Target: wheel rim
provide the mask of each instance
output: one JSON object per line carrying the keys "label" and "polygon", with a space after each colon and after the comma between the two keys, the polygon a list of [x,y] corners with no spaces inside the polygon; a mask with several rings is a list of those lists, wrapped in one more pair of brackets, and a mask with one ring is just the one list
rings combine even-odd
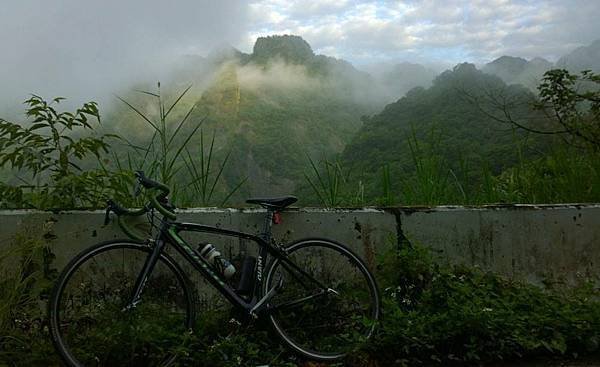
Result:
{"label": "wheel rim", "polygon": [[80,257],[67,267],[52,302],[53,310],[51,319],[55,344],[69,365],[91,366],[126,365],[130,366],[169,365],[176,359],[178,350],[184,345],[193,317],[190,305],[190,297],[183,278],[165,258],[160,259],[145,286],[141,302],[134,308],[126,309],[135,280],[149,251],[145,246],[130,244],[113,244],[97,248]]}
{"label": "wheel rim", "polygon": [[[290,258],[303,269],[313,275],[326,287],[335,290],[327,295],[315,298],[300,307],[287,308],[275,311],[269,316],[275,329],[292,348],[310,358],[320,360],[335,360],[343,357],[372,334],[379,315],[379,298],[375,281],[362,261],[349,250],[333,242],[311,240],[296,243],[288,249]],[[307,289],[316,287],[307,287],[293,276],[291,271],[285,270],[279,261],[275,261],[268,273],[265,284],[268,290],[276,284],[283,277],[283,288],[270,303],[275,306],[300,298],[303,294],[313,294]]]}

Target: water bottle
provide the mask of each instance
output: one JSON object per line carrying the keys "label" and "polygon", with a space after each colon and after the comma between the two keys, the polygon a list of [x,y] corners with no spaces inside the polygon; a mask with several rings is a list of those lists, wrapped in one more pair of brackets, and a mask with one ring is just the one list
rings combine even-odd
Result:
{"label": "water bottle", "polygon": [[226,259],[221,256],[221,254],[212,244],[208,243],[200,250],[200,254],[207,262],[215,267],[224,277],[228,279],[236,272],[236,268]]}

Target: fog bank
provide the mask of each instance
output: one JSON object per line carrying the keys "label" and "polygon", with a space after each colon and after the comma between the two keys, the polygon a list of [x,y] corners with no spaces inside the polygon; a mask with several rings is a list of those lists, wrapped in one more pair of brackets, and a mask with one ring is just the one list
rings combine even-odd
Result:
{"label": "fog bank", "polygon": [[38,0],[23,0],[4,3],[0,12],[0,43],[4,47],[0,70],[0,116],[7,117],[22,113],[23,108],[20,104],[31,92],[45,97],[64,96],[69,98],[68,106],[79,105],[82,101],[95,100],[103,106],[115,100],[111,95],[139,80],[158,80],[164,77],[181,56],[187,54],[205,54],[211,49],[223,43],[235,44],[245,32],[247,25],[247,6],[243,1],[233,0],[212,1],[208,0],[182,0],[174,3],[162,0],[96,1],[64,0],[57,2],[49,2]]}

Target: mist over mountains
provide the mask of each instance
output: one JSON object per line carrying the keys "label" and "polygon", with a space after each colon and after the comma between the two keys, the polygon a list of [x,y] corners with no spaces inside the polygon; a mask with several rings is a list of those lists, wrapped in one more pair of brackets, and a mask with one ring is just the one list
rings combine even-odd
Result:
{"label": "mist over mountains", "polygon": [[[252,53],[248,54],[228,46],[215,49],[206,56],[190,55],[183,57],[170,72],[170,82],[199,84],[200,89],[208,86],[222,65],[233,61],[241,66],[248,65],[259,66],[268,73],[277,73],[276,78],[282,83],[293,83],[299,80],[284,74],[297,74],[298,69],[302,69],[301,75],[338,85],[339,92],[346,93],[358,102],[381,108],[386,104],[396,101],[414,87],[430,87],[435,77],[442,71],[413,62],[379,63],[364,65],[359,69],[347,61],[324,55],[315,54],[308,42],[297,35],[258,37]],[[529,60],[516,56],[505,55],[479,67],[485,73],[499,76],[506,84],[521,84],[534,91],[545,72],[553,68],[564,68],[572,72],[587,70],[600,71],[600,39],[587,46],[578,48],[563,56],[555,63],[540,57],[535,57]]]}
{"label": "mist over mountains", "polygon": [[559,59],[556,63],[556,67],[564,68],[575,71],[588,70],[592,70],[598,72],[600,69],[600,39],[590,44],[592,45],[580,47]]}
{"label": "mist over mountains", "polygon": [[[186,87],[190,74],[197,85],[182,101],[181,111],[192,105],[197,106],[189,117],[188,130],[201,123],[203,131],[210,137],[214,131],[216,138],[216,156],[222,158],[231,152],[231,163],[224,173],[227,186],[231,187],[241,180],[248,178],[245,190],[256,195],[290,192],[302,179],[308,156],[320,159],[340,152],[360,126],[362,116],[377,112],[383,105],[376,83],[370,75],[356,69],[347,62],[326,56],[316,55],[304,40],[295,36],[278,36],[258,39],[252,54],[246,54],[230,48],[218,50],[205,57],[189,57],[171,74],[167,89],[161,90],[167,97]],[[109,114],[106,122],[125,136],[129,136],[142,145],[148,134],[131,132],[144,131],[144,123],[125,107],[121,106]],[[151,114],[157,110],[146,96],[133,92],[124,97]],[[193,141],[190,148],[192,155],[199,155],[199,141]],[[135,89],[152,89],[153,85],[147,84]]]}
{"label": "mist over mountains", "polygon": [[[315,53],[309,44],[299,36],[284,35],[258,38],[251,53],[245,53],[231,47],[216,48],[206,56],[190,55],[181,58],[164,76],[160,92],[170,104],[181,91],[191,84],[192,88],[170,117],[176,122],[193,106],[183,137],[201,123],[205,147],[215,135],[215,159],[222,160],[230,154],[229,162],[223,173],[224,180],[219,190],[226,192],[242,181],[246,182],[238,194],[240,199],[249,195],[274,195],[306,190],[305,176],[310,160],[339,159],[341,163],[372,178],[379,176],[382,165],[392,165],[393,174],[407,174],[411,157],[410,138],[427,139],[433,135],[441,144],[436,153],[453,162],[468,162],[475,167],[487,162],[493,172],[498,173],[516,162],[514,142],[529,138],[520,132],[506,130],[465,100],[458,89],[463,88],[476,92],[495,87],[515,98],[530,99],[545,70],[560,65],[577,72],[580,68],[600,70],[600,42],[573,51],[554,64],[541,58],[527,59],[505,55],[477,69],[473,64],[463,63],[440,74],[428,67],[413,63],[383,64],[360,70],[347,61]],[[152,131],[143,120],[123,104],[117,103],[103,110],[104,126],[142,147],[151,139]],[[150,115],[159,113],[154,100],[133,90],[157,92],[155,83],[145,81],[132,84],[130,91],[118,94]],[[200,157],[200,136],[194,136],[189,146],[190,157]],[[365,187],[375,195],[375,178]],[[530,139],[535,147],[543,148],[542,140]],[[465,175],[475,176],[474,171],[467,168]]]}
{"label": "mist over mountains", "polygon": [[553,68],[563,68],[575,73],[585,70],[600,71],[600,39],[587,46],[578,48],[568,54],[563,56],[555,63],[549,61],[539,57],[528,60],[519,57],[509,56],[503,56],[491,62],[484,65],[481,70],[486,73],[495,75],[501,78],[506,84],[521,84],[534,91],[545,72]]}

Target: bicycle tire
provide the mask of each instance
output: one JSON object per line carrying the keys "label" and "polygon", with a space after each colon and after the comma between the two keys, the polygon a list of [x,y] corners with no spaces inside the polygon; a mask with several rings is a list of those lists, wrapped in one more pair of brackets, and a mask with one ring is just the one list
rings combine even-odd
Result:
{"label": "bicycle tire", "polygon": [[[286,247],[287,256],[295,263],[325,286],[336,290],[339,294],[332,293],[324,298],[320,297],[293,307],[274,310],[277,306],[314,293],[303,282],[301,277],[295,278],[289,265],[285,266],[281,260],[275,258],[267,272],[263,289],[265,293],[277,285],[282,280],[281,289],[270,302],[272,311],[268,317],[275,331],[287,345],[300,354],[312,360],[330,362],[342,359],[359,344],[370,338],[380,317],[380,297],[375,279],[365,264],[355,253],[345,246],[327,239],[312,238],[297,241]],[[345,263],[350,264],[344,268]]]}
{"label": "bicycle tire", "polygon": [[[152,251],[149,246],[129,240],[114,240],[97,244],[81,252],[66,265],[56,283],[51,296],[49,306],[50,334],[55,348],[67,366],[97,366],[122,365],[137,366],[155,365],[170,366],[177,358],[177,352],[193,327],[195,316],[194,290],[184,272],[169,255],[162,253],[144,288],[141,301],[135,308],[126,311],[122,305],[128,302],[140,265]],[[160,335],[160,340],[149,340]],[[137,340],[143,342],[136,347]],[[72,325],[73,331],[66,331]],[[121,264],[114,260],[122,260]]]}

